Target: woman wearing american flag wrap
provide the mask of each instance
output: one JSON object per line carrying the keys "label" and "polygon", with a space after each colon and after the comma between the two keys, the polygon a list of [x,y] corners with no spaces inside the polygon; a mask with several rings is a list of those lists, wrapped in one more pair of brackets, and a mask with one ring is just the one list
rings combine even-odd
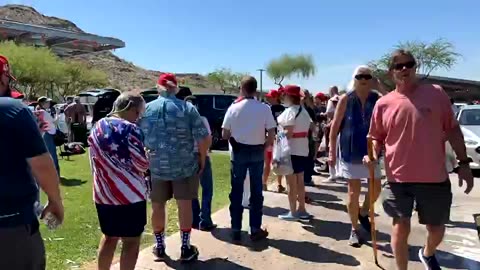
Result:
{"label": "woman wearing american flag wrap", "polygon": [[115,100],[112,112],[106,117],[98,121],[92,130],[88,140],[90,147],[90,161],[92,169],[94,182],[93,192],[100,225],[103,236],[100,243],[98,258],[98,270],[106,270],[110,268],[118,240],[123,242],[120,261],[121,269],[134,269],[138,257],[140,238],[147,220],[146,213],[146,203],[148,188],[145,175],[149,165],[144,148],[142,131],[135,124],[145,110],[145,102],[139,93],[129,92],[124,92]]}

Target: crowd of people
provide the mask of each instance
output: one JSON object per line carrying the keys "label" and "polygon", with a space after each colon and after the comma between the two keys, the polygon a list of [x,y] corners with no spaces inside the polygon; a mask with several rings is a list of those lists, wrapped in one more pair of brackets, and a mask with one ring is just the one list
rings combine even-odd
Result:
{"label": "crowd of people", "polygon": [[[287,138],[292,171],[288,174],[276,176],[277,192],[287,192],[289,210],[277,217],[286,221],[309,220],[313,218],[306,206],[310,200],[304,186],[314,185],[312,178],[321,143],[326,146],[330,172],[327,183],[341,177],[348,185],[347,207],[351,225],[349,244],[359,248],[365,241],[363,235],[370,232],[369,196],[374,202],[383,191],[382,201],[385,213],[393,219],[391,243],[397,269],[406,270],[408,263],[408,240],[412,212],[417,210],[420,223],[426,225],[428,240],[417,256],[427,269],[441,269],[434,254],[445,233],[445,225],[449,220],[452,195],[446,164],[445,146],[447,141],[457,157],[459,185],[466,184],[466,194],[473,189],[473,181],[462,133],[454,117],[448,95],[437,85],[422,84],[416,77],[416,60],[410,52],[398,49],[392,54],[388,71],[397,87],[389,94],[367,66],[359,66],[354,72],[346,94],[339,95],[337,87],[332,87],[328,96],[320,92],[315,96],[295,85],[287,85],[266,94],[267,105],[258,99],[257,80],[249,75],[241,81],[240,96],[227,110],[222,126],[222,137],[229,142],[231,166],[230,218],[232,242],[241,241],[244,205],[245,179],[249,177],[249,214],[250,240],[254,242],[266,239],[270,233],[262,226],[264,195],[272,167],[273,145],[281,134]],[[213,192],[212,165],[208,154],[212,139],[208,122],[196,109],[194,96],[177,99],[178,85],[174,74],[161,74],[157,83],[159,98],[146,104],[139,92],[132,91],[124,92],[117,98],[109,115],[95,123],[88,139],[93,179],[93,197],[102,233],[98,256],[98,270],[110,269],[118,241],[123,243],[120,259],[121,269],[135,269],[141,237],[147,222],[147,199],[152,201],[151,218],[155,242],[153,253],[158,261],[166,260],[166,202],[173,198],[177,203],[181,246],[181,261],[188,262],[198,259],[199,251],[190,241],[192,229],[211,231],[217,227],[210,215]],[[0,133],[0,269],[45,269],[45,253],[33,205],[37,199],[38,185],[47,194],[48,202],[41,215],[53,214],[60,223],[63,219],[64,211],[59,188],[59,169],[50,147],[51,126],[39,127],[37,119],[25,105],[13,99],[10,83],[13,79],[6,58],[0,56],[0,129],[10,131]],[[370,171],[374,171],[374,186],[359,207],[361,180],[370,178]],[[382,192],[379,160],[382,155],[385,163],[386,183]],[[47,110],[49,99],[40,98],[38,111]],[[373,140],[373,159],[368,156],[368,137]],[[197,199],[200,184],[202,188],[201,202]],[[69,105],[65,113],[76,108]],[[23,143],[10,144],[15,140]]]}

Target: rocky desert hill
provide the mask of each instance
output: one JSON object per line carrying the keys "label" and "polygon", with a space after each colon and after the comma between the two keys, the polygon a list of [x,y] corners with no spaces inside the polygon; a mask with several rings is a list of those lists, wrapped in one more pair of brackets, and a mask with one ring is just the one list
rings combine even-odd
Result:
{"label": "rocky desert hill", "polygon": [[[74,57],[77,59],[87,62],[90,66],[104,71],[108,76],[111,87],[123,90],[138,88],[142,89],[154,86],[160,71],[147,70],[137,66],[132,63],[120,58],[110,51],[92,54],[88,54]],[[28,6],[20,5],[4,5],[0,7],[0,18],[25,23],[33,24],[79,32],[84,32],[72,22],[65,19],[43,15],[33,8]],[[202,75],[194,73],[177,73],[176,76],[195,92],[217,92],[211,84]]]}

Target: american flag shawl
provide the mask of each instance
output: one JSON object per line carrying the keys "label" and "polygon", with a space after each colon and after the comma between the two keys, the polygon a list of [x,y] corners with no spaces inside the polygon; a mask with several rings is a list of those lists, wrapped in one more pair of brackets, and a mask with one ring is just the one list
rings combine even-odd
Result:
{"label": "american flag shawl", "polygon": [[146,200],[147,196],[147,184],[145,178],[145,173],[148,168],[148,162],[144,148],[142,131],[134,124],[120,118],[109,117],[99,120],[91,131],[88,141],[90,146],[90,162],[94,179],[94,201],[99,204],[116,205],[123,205],[130,204]]}

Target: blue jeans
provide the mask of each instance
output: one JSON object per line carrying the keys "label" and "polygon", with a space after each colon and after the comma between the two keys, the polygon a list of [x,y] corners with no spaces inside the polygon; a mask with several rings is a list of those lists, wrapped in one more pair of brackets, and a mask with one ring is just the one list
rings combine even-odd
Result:
{"label": "blue jeans", "polygon": [[202,198],[201,207],[198,199],[193,199],[192,202],[193,223],[192,226],[195,227],[206,227],[213,224],[211,217],[211,207],[213,195],[213,179],[211,163],[209,155],[206,158],[204,171],[200,177],[200,184],[202,188]]}
{"label": "blue jeans", "polygon": [[50,133],[45,133],[43,136],[44,141],[49,152],[52,158],[58,175],[60,176],[60,170],[56,147],[54,139],[54,135],[48,134]]}
{"label": "blue jeans", "polygon": [[264,165],[264,152],[263,151],[254,151],[235,154],[235,158],[231,162],[231,192],[229,196],[230,200],[231,229],[235,231],[240,231],[242,227],[242,218],[244,208],[242,204],[245,177],[248,169],[250,177],[250,208],[249,217],[251,234],[261,230],[263,210],[263,203],[264,199],[263,194],[263,184],[262,180]]}

